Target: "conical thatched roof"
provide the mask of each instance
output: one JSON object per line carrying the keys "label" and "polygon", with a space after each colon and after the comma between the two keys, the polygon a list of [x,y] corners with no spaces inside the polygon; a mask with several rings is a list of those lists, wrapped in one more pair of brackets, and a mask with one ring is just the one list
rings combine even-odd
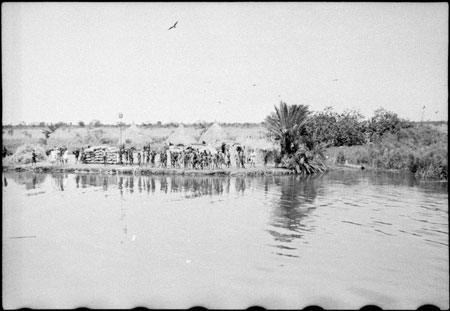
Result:
{"label": "conical thatched roof", "polygon": [[209,128],[209,129],[202,134],[199,140],[199,142],[203,142],[203,141],[214,146],[219,145],[223,142],[229,141],[228,140],[228,135],[226,131],[216,122]]}
{"label": "conical thatched roof", "polygon": [[180,124],[170,135],[167,139],[166,141],[167,143],[171,143],[175,145],[181,144],[186,145],[188,145],[196,143],[196,139],[191,135],[187,133],[183,125],[180,122]]}
{"label": "conical thatched roof", "polygon": [[135,125],[137,124],[132,123],[129,128],[125,129],[122,134],[123,139],[131,138],[132,139],[139,135],[142,135],[142,133],[140,129]]}
{"label": "conical thatched roof", "polygon": [[129,140],[135,141],[135,140],[143,135],[142,133],[136,125],[135,123],[132,123],[130,127],[124,130],[122,134],[122,140],[124,143],[126,139],[131,139]]}

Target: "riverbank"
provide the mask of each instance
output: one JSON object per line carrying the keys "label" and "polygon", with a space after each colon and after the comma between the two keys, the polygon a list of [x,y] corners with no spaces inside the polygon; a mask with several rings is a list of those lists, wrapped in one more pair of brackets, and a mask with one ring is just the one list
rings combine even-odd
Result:
{"label": "riverbank", "polygon": [[[295,171],[289,169],[277,167],[268,164],[267,169],[260,165],[256,167],[236,168],[235,167],[212,170],[197,170],[177,168],[157,168],[144,166],[89,164],[76,164],[72,163],[61,165],[57,165],[46,162],[41,162],[34,166],[27,164],[7,164],[3,163],[2,167],[4,171],[30,172],[47,173],[74,173],[97,174],[108,174],[112,175],[116,174],[143,175],[175,175],[198,176],[206,176],[210,175],[217,176],[260,176],[283,175],[296,175]],[[329,163],[327,166],[328,171],[344,171],[353,170],[384,171],[402,173],[402,170],[390,169],[382,169],[371,167],[367,167],[363,165],[345,164],[335,164]]]}
{"label": "riverbank", "polygon": [[245,176],[270,175],[292,175],[296,173],[292,170],[281,168],[276,168],[272,165],[267,167],[266,170],[263,166],[242,168],[228,168],[212,170],[197,170],[177,168],[155,168],[146,166],[114,165],[90,164],[70,164],[58,165],[47,163],[39,163],[36,165],[25,164],[9,165],[3,165],[3,171],[22,171],[45,172],[83,173],[106,174],[124,174],[147,175],[182,175],[195,176],[214,175]]}

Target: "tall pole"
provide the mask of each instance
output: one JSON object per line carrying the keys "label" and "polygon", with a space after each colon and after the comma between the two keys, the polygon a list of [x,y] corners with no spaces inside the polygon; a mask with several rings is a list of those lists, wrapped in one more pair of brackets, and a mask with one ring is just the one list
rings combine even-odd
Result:
{"label": "tall pole", "polygon": [[121,148],[122,144],[122,121],[121,121],[123,117],[123,113],[120,112],[118,115],[119,119],[119,125],[120,133],[119,148]]}
{"label": "tall pole", "polygon": [[426,109],[425,104],[422,109],[421,122],[421,126],[423,126],[424,115],[425,113],[425,107]]}

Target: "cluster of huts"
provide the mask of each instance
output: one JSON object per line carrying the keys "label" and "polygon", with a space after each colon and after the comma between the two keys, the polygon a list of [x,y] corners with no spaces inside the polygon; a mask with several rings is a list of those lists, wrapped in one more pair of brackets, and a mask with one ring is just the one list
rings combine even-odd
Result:
{"label": "cluster of huts", "polygon": [[[223,146],[230,151],[232,157],[239,147],[243,149],[247,152],[254,150],[256,154],[256,163],[263,163],[264,151],[271,150],[277,147],[275,143],[259,137],[230,137],[229,133],[216,122],[203,133],[197,140],[192,133],[181,124],[169,135],[165,142],[166,147],[175,152],[181,152],[181,150],[189,148],[201,151],[205,150],[213,154],[221,150]],[[85,163],[103,163],[103,155],[106,150],[107,164],[113,164],[117,163],[119,149],[116,147],[102,145],[100,146],[93,146],[84,150],[86,154]],[[143,135],[134,123],[133,125],[124,132],[123,141],[129,138],[133,140],[137,137]],[[137,153],[137,149],[133,153],[134,163],[136,163]]]}

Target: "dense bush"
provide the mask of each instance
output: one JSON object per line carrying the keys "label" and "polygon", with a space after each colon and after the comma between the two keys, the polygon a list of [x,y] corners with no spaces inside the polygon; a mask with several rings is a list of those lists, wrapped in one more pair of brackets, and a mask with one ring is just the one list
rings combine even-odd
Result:
{"label": "dense bush", "polygon": [[352,110],[347,110],[340,114],[333,111],[331,107],[327,107],[325,110],[314,114],[310,117],[305,125],[305,129],[303,133],[305,137],[304,139],[307,146],[311,148],[314,143],[323,143],[329,146],[343,146],[360,145],[364,143],[366,139],[365,135],[366,129],[366,123],[363,119],[362,115],[356,111]]}
{"label": "dense bush", "polygon": [[294,154],[284,154],[282,158],[281,163],[282,167],[287,168],[293,170],[297,173],[304,174],[310,174],[319,173],[323,172],[327,170],[327,168],[323,161],[315,161],[310,158],[304,151],[299,150]]}
{"label": "dense bush", "polygon": [[17,148],[17,149],[13,155],[9,157],[8,162],[20,164],[26,164],[31,163],[32,153],[33,150],[35,150],[37,157],[37,161],[41,161],[47,159],[46,155],[45,150],[42,146],[38,145],[25,144]]}
{"label": "dense bush", "polygon": [[378,141],[383,135],[388,134],[395,134],[399,133],[403,129],[412,128],[413,124],[405,120],[399,118],[397,114],[389,111],[381,107],[375,111],[375,115],[367,122],[366,131],[372,142],[373,141]]}
{"label": "dense bush", "polygon": [[412,123],[399,118],[395,113],[388,111],[381,107],[375,111],[375,116],[366,121],[360,113],[354,110],[347,110],[342,113],[334,112],[331,107],[327,107],[322,111],[314,113],[310,117],[305,125],[305,129],[303,133],[306,144],[309,148],[315,142],[320,142],[330,146],[348,146],[361,145],[370,140],[375,142],[380,140],[384,135],[402,133],[413,127]]}
{"label": "dense bush", "polygon": [[343,151],[339,151],[336,157],[336,162],[340,164],[346,163],[345,162],[345,157]]}
{"label": "dense bush", "polygon": [[[363,164],[374,168],[403,170],[426,177],[430,177],[447,179],[448,171],[448,134],[439,131],[428,126],[421,127],[420,124],[410,128],[403,128],[395,134],[386,132],[377,142],[367,144],[362,146],[346,147],[336,148],[334,157],[339,164],[346,160],[353,164]],[[333,148],[328,151],[332,152]]]}

